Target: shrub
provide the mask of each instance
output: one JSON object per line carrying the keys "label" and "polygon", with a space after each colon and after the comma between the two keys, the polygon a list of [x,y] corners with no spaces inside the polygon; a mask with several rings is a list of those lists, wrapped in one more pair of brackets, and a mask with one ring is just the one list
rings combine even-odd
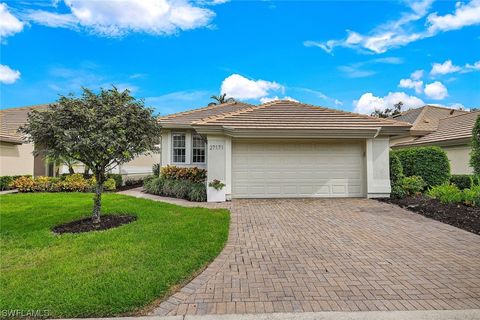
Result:
{"label": "shrub", "polygon": [[204,202],[207,201],[207,197],[205,184],[203,183],[195,183],[191,185],[190,191],[188,197],[190,201],[200,202]]}
{"label": "shrub", "polygon": [[391,184],[392,186],[396,185],[404,178],[403,169],[402,165],[399,158],[394,152],[390,151],[390,155],[389,159],[390,165],[390,178]]}
{"label": "shrub", "polygon": [[162,195],[163,193],[163,186],[165,181],[163,178],[157,177],[152,177],[147,179],[146,180],[145,178],[143,187],[146,192],[152,194],[158,195]]}
{"label": "shrub", "polygon": [[107,178],[107,180],[111,178],[115,180],[115,184],[116,188],[117,186],[119,187],[123,185],[123,178],[121,174],[108,173],[106,176]]}
{"label": "shrub", "polygon": [[52,185],[56,183],[56,181],[52,181],[50,177],[43,176],[39,176],[34,179],[34,191],[44,192],[49,191],[52,189]]}
{"label": "shrub", "polygon": [[466,205],[473,206],[480,206],[480,185],[473,185],[471,188],[463,190],[463,200]]}
{"label": "shrub", "polygon": [[455,184],[460,190],[471,188],[473,184],[474,185],[479,185],[480,183],[480,175],[472,175],[463,174],[459,175],[452,175],[450,179],[450,183]]}
{"label": "shrub", "polygon": [[[104,183],[104,190],[109,191],[114,191],[116,188],[116,180],[113,178],[108,178]],[[121,179],[121,176],[120,177]]]}
{"label": "shrub", "polygon": [[427,193],[427,195],[433,198],[437,199],[444,204],[449,203],[461,202],[463,198],[462,192],[456,185],[450,184],[442,184],[444,185],[435,186],[430,189]]}
{"label": "shrub", "polygon": [[73,174],[66,176],[64,181],[61,182],[61,189],[64,191],[75,191],[82,192],[89,191],[91,188],[91,183],[95,180],[90,179],[88,180],[84,178],[82,174]]}
{"label": "shrub", "polygon": [[405,197],[407,194],[406,192],[400,184],[399,182],[398,184],[392,185],[391,192],[391,197],[394,198],[400,199]]}
{"label": "shrub", "polygon": [[225,186],[225,184],[219,180],[217,179],[213,179],[208,185],[208,186],[213,188],[218,191],[224,188]]}
{"label": "shrub", "polygon": [[10,186],[13,188],[18,189],[19,192],[31,192],[35,191],[35,183],[33,178],[31,177],[25,176],[21,176],[13,181]]}
{"label": "shrub", "polygon": [[450,175],[450,164],[446,154],[441,148],[435,146],[433,147],[416,147],[396,150],[392,152],[398,156],[403,168],[404,175],[409,176],[421,176],[427,185],[428,186],[434,186],[443,184],[449,181]]}
{"label": "shrub", "polygon": [[160,174],[160,165],[159,163],[155,163],[152,167],[152,169],[153,175],[158,177]]}
{"label": "shrub", "polygon": [[196,183],[205,182],[206,176],[206,169],[201,169],[197,167],[193,167],[189,168],[172,166],[168,165],[169,166],[162,167],[160,171],[161,173],[161,177],[168,180],[187,180]]}
{"label": "shrub", "polygon": [[11,176],[0,176],[0,191],[7,190],[10,188],[10,184],[14,181],[14,178]]}
{"label": "shrub", "polygon": [[184,199],[188,199],[189,194],[190,192],[191,186],[193,183],[189,181],[183,180],[177,180],[173,185],[173,195],[175,198]]}
{"label": "shrub", "polygon": [[405,177],[401,180],[399,184],[400,186],[407,195],[414,195],[422,192],[426,185],[422,177],[418,176],[408,176],[410,177]]}
{"label": "shrub", "polygon": [[176,180],[166,179],[165,178],[164,183],[162,189],[162,195],[169,197],[175,197],[175,185],[177,181]]}

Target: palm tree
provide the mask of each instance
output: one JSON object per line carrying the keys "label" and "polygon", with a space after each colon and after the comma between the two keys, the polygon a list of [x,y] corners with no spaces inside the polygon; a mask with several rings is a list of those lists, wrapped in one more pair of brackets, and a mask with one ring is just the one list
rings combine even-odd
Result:
{"label": "palm tree", "polygon": [[226,93],[225,93],[218,95],[219,96],[213,95],[211,97],[211,99],[214,100],[214,101],[208,104],[209,106],[222,104],[224,103],[235,102],[235,99],[231,97],[226,98]]}

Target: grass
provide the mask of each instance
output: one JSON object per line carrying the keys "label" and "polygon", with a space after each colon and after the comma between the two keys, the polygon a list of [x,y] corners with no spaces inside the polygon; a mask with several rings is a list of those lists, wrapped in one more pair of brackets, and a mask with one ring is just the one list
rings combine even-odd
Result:
{"label": "grass", "polygon": [[221,209],[188,208],[115,194],[105,194],[103,198],[103,213],[127,213],[137,215],[138,221],[110,230],[77,234],[54,235],[50,229],[56,225],[81,218],[90,214],[92,203],[92,195],[79,193],[36,193],[32,194],[13,194],[0,196],[0,231],[1,237],[0,250],[0,310],[48,310],[50,317],[85,317],[118,315],[133,312],[166,295],[172,287],[188,280],[219,254],[227,240],[229,219],[229,211]]}

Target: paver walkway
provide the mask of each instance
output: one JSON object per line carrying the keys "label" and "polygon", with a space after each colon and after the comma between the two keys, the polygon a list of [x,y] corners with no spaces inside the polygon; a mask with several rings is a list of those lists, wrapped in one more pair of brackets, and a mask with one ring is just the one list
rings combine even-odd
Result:
{"label": "paver walkway", "polygon": [[161,304],[153,313],[161,315],[291,312],[331,311],[417,310],[469,309],[480,308],[480,236],[459,229],[404,210],[395,206],[366,199],[290,199],[286,200],[235,200],[230,203],[232,215],[229,240],[225,249],[205,271],[178,292]]}

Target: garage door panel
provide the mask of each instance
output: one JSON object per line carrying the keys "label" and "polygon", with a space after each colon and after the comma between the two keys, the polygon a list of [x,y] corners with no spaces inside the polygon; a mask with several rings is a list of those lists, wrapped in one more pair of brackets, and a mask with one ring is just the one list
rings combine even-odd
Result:
{"label": "garage door panel", "polygon": [[288,143],[264,143],[244,141],[234,141],[233,146],[232,169],[232,196],[236,198],[299,197],[331,197],[364,196],[364,179],[363,148],[360,143],[330,144],[320,143],[304,143],[300,142]]}

